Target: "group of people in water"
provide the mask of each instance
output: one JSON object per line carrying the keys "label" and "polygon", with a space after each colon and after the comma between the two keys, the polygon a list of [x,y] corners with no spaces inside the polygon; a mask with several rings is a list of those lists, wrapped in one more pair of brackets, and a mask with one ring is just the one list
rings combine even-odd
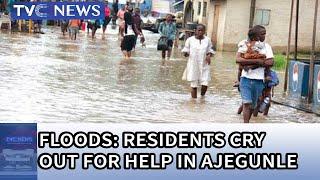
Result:
{"label": "group of people in water", "polygon": [[[237,80],[235,84],[239,91],[242,99],[242,103],[238,110],[238,114],[244,113],[243,114],[244,123],[249,123],[252,115],[257,116],[259,111],[267,116],[270,105],[271,95],[272,97],[271,89],[278,84],[278,80],[274,71],[270,70],[274,62],[273,52],[271,46],[265,42],[266,30],[263,26],[257,25],[248,30],[248,38],[239,42],[236,57],[236,62],[239,66],[239,70]],[[197,88],[201,86],[201,96],[203,97],[206,93],[208,84],[210,80],[210,68],[211,58],[214,54],[212,47],[211,41],[208,37],[204,36],[205,32],[205,25],[198,25],[194,36],[188,38],[182,51],[186,57],[189,57],[187,65],[182,78],[190,82],[191,90],[191,98],[197,98]],[[260,108],[264,105],[266,108]],[[267,104],[264,104],[267,100],[268,100]]]}
{"label": "group of people in water", "polygon": [[[259,111],[266,115],[267,115],[271,103],[264,104],[266,97],[270,102],[272,94],[271,89],[279,83],[277,77],[271,69],[273,65],[274,59],[273,52],[271,46],[265,42],[266,30],[263,26],[257,25],[249,29],[247,39],[243,40],[239,42],[236,57],[236,62],[239,66],[238,79],[235,85],[239,91],[242,99],[242,103],[238,110],[238,114],[243,113],[243,118],[245,123],[249,123],[252,115],[257,116]],[[206,27],[200,23],[196,28],[195,35],[187,39],[182,50],[183,55],[188,58],[188,62],[183,74],[182,79],[190,82],[192,98],[197,98],[197,90],[199,86],[201,96],[204,97],[207,91],[209,82],[211,79],[210,69],[211,59],[215,53],[213,49],[211,39],[205,35],[206,33]],[[176,39],[176,26],[173,20],[173,15],[168,14],[165,21],[160,24],[159,29],[160,38],[165,37],[167,45],[166,49],[162,49],[162,60],[170,59],[173,44]],[[264,105],[264,108],[260,108]]]}
{"label": "group of people in water", "polygon": [[120,46],[125,58],[128,59],[131,57],[131,52],[135,47],[138,39],[140,36],[140,41],[143,46],[145,41],[142,30],[142,20],[140,16],[140,9],[138,8],[133,9],[133,7],[128,4],[122,6],[120,10],[118,10],[117,0],[113,6],[113,10],[111,10],[108,4],[108,1],[105,1],[105,18],[101,20],[97,19],[93,20],[87,20],[86,22],[78,19],[64,20],[61,21],[61,30],[64,36],[67,31],[69,32],[69,36],[71,40],[76,40],[77,35],[80,29],[87,29],[88,35],[91,29],[92,39],[96,38],[95,37],[96,31],[102,26],[103,35],[105,34],[108,24],[112,21],[114,27],[117,20],[118,20],[119,31],[119,35],[121,43],[121,46]]}
{"label": "group of people in water", "polygon": [[[236,57],[236,62],[239,66],[237,81],[235,83],[235,87],[238,87],[242,99],[242,103],[238,110],[239,114],[243,113],[244,122],[248,123],[253,115],[257,117],[259,109],[265,98],[271,99],[271,88],[277,84],[272,84],[271,68],[273,64],[273,52],[271,46],[265,42],[266,30],[263,26],[257,25],[249,29],[247,39],[243,40],[239,42]],[[187,65],[181,78],[191,83],[191,98],[197,98],[197,89],[200,88],[201,97],[204,97],[207,91],[209,83],[211,79],[210,70],[211,59],[215,53],[213,49],[211,39],[206,36],[206,27],[200,23],[195,30],[195,35],[187,39],[181,52],[188,60]],[[118,20],[121,49],[124,55],[125,59],[130,59],[132,50],[134,49],[139,37],[142,45],[145,41],[141,27],[141,20],[139,8],[133,9],[131,5],[126,5],[116,12]],[[158,30],[161,38],[165,38],[166,47],[161,49],[162,60],[169,60],[170,58],[174,42],[176,40],[177,30],[176,25],[173,20],[173,16],[168,14],[164,22],[161,23]],[[92,29],[92,36],[94,39],[95,31],[102,25],[103,34],[112,18],[110,9],[106,2],[105,13],[105,18],[101,23],[97,20],[88,21],[87,28]],[[76,35],[81,25],[81,20],[69,20],[68,25],[71,39],[76,39]],[[263,111],[264,115],[267,115],[270,106],[270,102]]]}

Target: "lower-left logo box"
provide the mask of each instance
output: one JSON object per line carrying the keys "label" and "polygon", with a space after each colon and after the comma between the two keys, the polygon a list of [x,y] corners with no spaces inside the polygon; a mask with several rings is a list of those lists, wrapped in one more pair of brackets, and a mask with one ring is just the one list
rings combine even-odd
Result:
{"label": "lower-left logo box", "polygon": [[37,180],[37,124],[33,123],[0,123],[0,180]]}

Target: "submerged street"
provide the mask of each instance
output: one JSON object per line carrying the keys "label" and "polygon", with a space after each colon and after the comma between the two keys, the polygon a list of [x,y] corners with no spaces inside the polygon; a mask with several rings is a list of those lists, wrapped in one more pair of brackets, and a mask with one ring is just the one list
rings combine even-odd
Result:
{"label": "submerged street", "polygon": [[[97,122],[130,123],[144,122],[151,123],[165,122],[180,123],[184,122],[189,123],[205,122],[210,123],[243,123],[242,116],[236,114],[237,109],[241,102],[240,96],[236,88],[231,87],[236,78],[237,68],[235,61],[235,53],[225,53],[218,52],[214,58],[211,67],[212,77],[206,97],[202,99],[192,100],[189,93],[189,83],[181,80],[182,75],[187,62],[180,54],[180,48],[175,50],[173,57],[168,61],[162,62],[160,52],[156,51],[156,46],[159,35],[148,32],[144,32],[146,40],[146,47],[141,47],[138,41],[132,60],[124,60],[120,50],[117,31],[109,28],[105,37],[99,30],[94,40],[85,32],[81,32],[76,41],[72,41],[66,36],[62,36],[59,27],[44,29],[45,34],[10,33],[3,31],[0,36],[0,121],[11,122]],[[320,117],[283,106],[272,104],[268,118],[261,115],[256,118],[252,118],[250,122],[267,123],[275,122],[279,123],[298,122],[320,122]],[[281,83],[275,90],[275,99],[281,95],[283,86]],[[279,72],[282,84],[284,72]]]}

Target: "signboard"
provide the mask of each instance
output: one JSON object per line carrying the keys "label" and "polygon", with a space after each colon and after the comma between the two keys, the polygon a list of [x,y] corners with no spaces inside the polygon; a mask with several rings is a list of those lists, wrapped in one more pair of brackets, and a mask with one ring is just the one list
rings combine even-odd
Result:
{"label": "signboard", "polygon": [[170,13],[170,1],[162,0],[153,0],[152,3],[152,11],[155,11],[161,13]]}

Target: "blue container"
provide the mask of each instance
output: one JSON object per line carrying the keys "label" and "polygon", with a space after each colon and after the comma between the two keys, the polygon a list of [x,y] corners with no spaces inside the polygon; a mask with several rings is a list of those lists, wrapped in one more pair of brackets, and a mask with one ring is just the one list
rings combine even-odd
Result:
{"label": "blue container", "polygon": [[318,112],[320,112],[320,65],[315,65],[314,72],[314,76],[313,93],[313,109]]}
{"label": "blue container", "polygon": [[292,60],[290,63],[289,68],[289,94],[294,97],[299,98],[303,96],[303,97],[307,97],[308,93],[308,89],[309,69],[309,64],[302,62]]}

